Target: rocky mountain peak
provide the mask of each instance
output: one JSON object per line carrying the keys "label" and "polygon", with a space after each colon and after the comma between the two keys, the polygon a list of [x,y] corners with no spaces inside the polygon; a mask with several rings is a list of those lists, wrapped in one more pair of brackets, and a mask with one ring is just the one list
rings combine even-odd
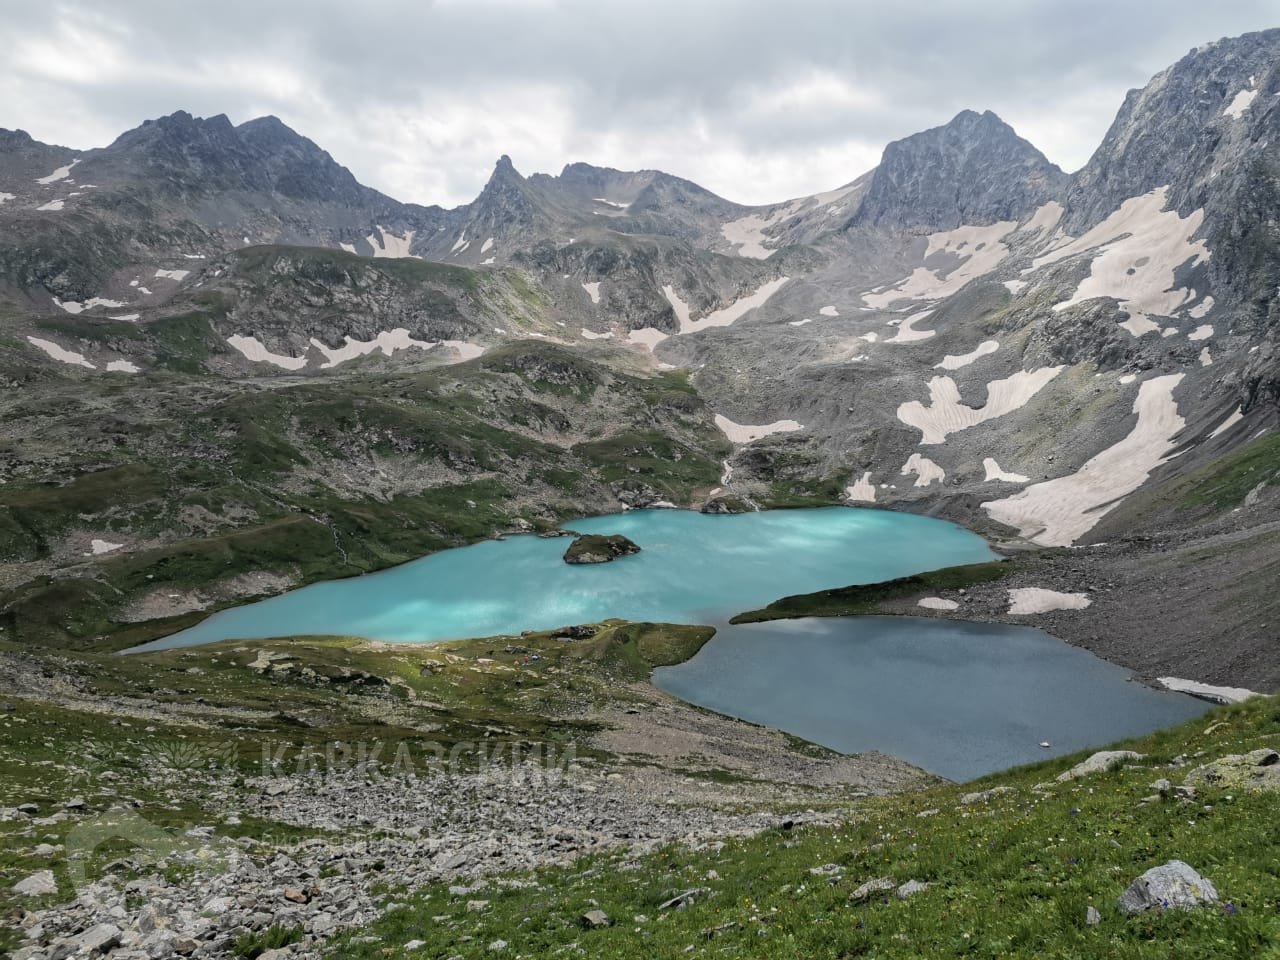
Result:
{"label": "rocky mountain peak", "polygon": [[1077,233],[1104,218],[1128,198],[1168,185],[1171,204],[1184,214],[1205,204],[1209,180],[1216,179],[1215,168],[1241,169],[1244,154],[1265,147],[1266,131],[1276,129],[1275,93],[1280,92],[1280,28],[1217,41],[1194,49],[1175,64],[1155,76],[1143,89],[1130,91],[1101,145],[1085,167],[1072,180],[1064,226]]}
{"label": "rocky mountain peak", "polygon": [[965,110],[947,124],[888,144],[854,222],[881,227],[924,227],[948,229],[964,224],[983,224],[1022,217],[1056,195],[1065,186],[1066,175],[994,113]]}
{"label": "rocky mountain peak", "polygon": [[528,182],[516,169],[509,156],[504,154],[498,160],[488,181],[478,197],[466,208],[473,230],[485,230],[493,232],[516,225],[527,225],[533,222],[537,216],[537,206],[533,200]]}

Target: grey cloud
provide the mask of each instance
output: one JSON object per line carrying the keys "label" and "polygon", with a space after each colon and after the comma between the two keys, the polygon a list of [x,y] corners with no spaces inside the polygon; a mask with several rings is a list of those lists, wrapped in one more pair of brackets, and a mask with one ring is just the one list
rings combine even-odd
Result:
{"label": "grey cloud", "polygon": [[[1161,3],[1081,0],[1068,5],[998,0],[978,4],[747,0],[615,2],[572,0],[341,3],[232,0],[194,7],[136,0],[122,10],[78,0],[47,6],[0,0],[0,42],[19,53],[0,65],[0,90],[8,107],[0,126],[24,126],[39,138],[80,146],[177,108],[241,119],[269,110],[311,137],[371,183],[406,199],[457,203],[474,196],[498,153],[509,152],[523,171],[552,170],[577,158],[626,167],[664,167],[735,199],[758,202],[833,186],[859,175],[887,141],[945,121],[961,109],[994,109],[1034,141],[1039,131],[1055,141],[1039,145],[1064,167],[1076,167],[1092,152],[1126,92],[1199,43],[1272,25],[1274,2],[1239,0],[1223,10],[1188,0]],[[858,96],[800,98],[775,111],[751,110],[752,100],[816,77],[833,79]],[[113,46],[132,67],[111,66],[107,53]],[[572,147],[591,155],[564,155]]]}

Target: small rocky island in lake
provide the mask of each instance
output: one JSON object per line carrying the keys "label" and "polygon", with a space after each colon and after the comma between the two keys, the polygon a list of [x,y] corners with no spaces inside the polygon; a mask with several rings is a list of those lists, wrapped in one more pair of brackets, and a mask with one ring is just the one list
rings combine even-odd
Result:
{"label": "small rocky island in lake", "polygon": [[568,564],[588,564],[605,563],[640,552],[640,547],[624,535],[579,535],[565,553],[563,559]]}

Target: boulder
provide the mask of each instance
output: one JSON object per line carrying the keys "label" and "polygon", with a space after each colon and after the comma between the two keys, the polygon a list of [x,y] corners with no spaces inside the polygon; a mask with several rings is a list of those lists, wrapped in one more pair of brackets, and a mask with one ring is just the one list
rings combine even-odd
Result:
{"label": "boulder", "polygon": [[987,790],[969,793],[964,794],[961,798],[961,804],[966,805],[972,805],[988,802],[993,799],[1002,796],[1016,792],[1014,788],[1007,786],[997,786]]}
{"label": "boulder", "polygon": [[57,885],[54,875],[51,870],[40,870],[30,875],[17,883],[11,888],[13,893],[25,896],[43,896],[57,893]]}
{"label": "boulder", "polygon": [[75,953],[90,954],[94,952],[106,953],[114,947],[119,945],[121,932],[119,928],[109,923],[101,923],[90,928],[72,939],[70,943]]}
{"label": "boulder", "polygon": [[1118,901],[1120,908],[1128,914],[1136,914],[1155,909],[1172,909],[1187,910],[1218,901],[1219,895],[1213,884],[1184,862],[1176,859],[1165,864],[1148,870],[1133,882]]}
{"label": "boulder", "polygon": [[602,928],[610,926],[611,921],[607,914],[598,909],[587,912],[582,916],[581,921],[583,926],[591,929]]}
{"label": "boulder", "polygon": [[862,884],[851,893],[849,899],[853,902],[865,901],[877,893],[893,890],[898,886],[891,878],[876,878]]}
{"label": "boulder", "polygon": [[582,535],[575,539],[563,556],[564,562],[571,564],[594,564],[610,562],[640,552],[640,547],[623,535]]}
{"label": "boulder", "polygon": [[1185,779],[1184,786],[1194,789],[1198,786],[1216,786],[1255,792],[1280,790],[1280,753],[1272,749],[1264,748],[1244,754],[1224,756],[1215,761],[1192,770]]}
{"label": "boulder", "polygon": [[751,512],[751,507],[736,497],[715,497],[704,503],[700,509],[700,513],[712,515],[730,515]]}
{"label": "boulder", "polygon": [[1106,772],[1117,769],[1125,763],[1144,759],[1144,755],[1131,751],[1103,751],[1096,753],[1058,776],[1055,781],[1061,783],[1098,773]]}
{"label": "boulder", "polygon": [[680,893],[659,905],[659,910],[683,909],[695,900],[709,893],[709,889],[700,887],[687,890]]}

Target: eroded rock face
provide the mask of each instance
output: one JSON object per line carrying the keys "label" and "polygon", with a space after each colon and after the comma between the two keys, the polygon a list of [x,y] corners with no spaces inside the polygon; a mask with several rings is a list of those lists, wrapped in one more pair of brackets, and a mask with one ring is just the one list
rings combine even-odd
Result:
{"label": "eroded rock face", "polygon": [[564,562],[571,564],[590,564],[605,563],[640,552],[640,547],[623,535],[583,535],[576,538],[564,555]]}

